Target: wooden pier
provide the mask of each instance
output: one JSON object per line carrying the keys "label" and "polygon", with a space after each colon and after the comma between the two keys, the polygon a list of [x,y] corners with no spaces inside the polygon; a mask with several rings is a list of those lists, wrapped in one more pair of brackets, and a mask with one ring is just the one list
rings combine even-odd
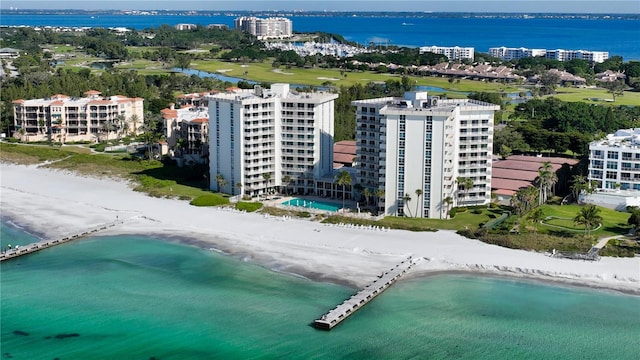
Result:
{"label": "wooden pier", "polygon": [[13,249],[0,253],[0,261],[4,261],[32,253],[41,250],[92,235],[100,231],[102,231],[125,222],[121,220],[79,233],[68,236],[61,239],[45,240],[22,246],[18,245]]}
{"label": "wooden pier", "polygon": [[350,316],[388,288],[405,274],[415,263],[413,259],[409,257],[394,267],[378,276],[379,277],[364,288],[324,315],[319,319],[315,320],[313,324],[317,329],[330,330]]}

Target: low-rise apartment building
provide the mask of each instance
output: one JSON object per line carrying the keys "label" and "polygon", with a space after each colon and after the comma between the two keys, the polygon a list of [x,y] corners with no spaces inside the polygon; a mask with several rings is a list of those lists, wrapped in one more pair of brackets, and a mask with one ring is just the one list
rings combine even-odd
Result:
{"label": "low-rise apartment building", "polygon": [[208,157],[209,150],[208,141],[209,112],[207,107],[187,105],[177,110],[172,104],[169,108],[161,110],[164,123],[164,134],[170,156],[177,160],[179,165],[193,163],[204,163]]}
{"label": "low-rise apartment building", "polygon": [[542,49],[516,48],[497,47],[488,49],[491,56],[499,58],[505,61],[516,60],[527,57],[543,57],[560,61],[569,61],[575,59],[580,59],[600,63],[606,61],[609,57],[609,53],[601,51],[572,50],[556,49],[552,50]]}
{"label": "low-rise apartment building", "polygon": [[452,47],[432,46],[425,46],[420,48],[420,53],[430,52],[433,53],[447,56],[449,61],[462,60],[467,59],[473,61],[474,59],[474,47],[462,47],[456,46]]}
{"label": "low-rise apartment building", "polygon": [[99,91],[91,90],[84,93],[87,97],[77,98],[61,94],[53,95],[49,98],[26,100],[19,99],[13,101],[15,137],[28,142],[47,141],[64,142],[76,142],[108,140],[117,137],[140,134],[144,119],[143,98],[130,98],[118,95],[103,97]]}

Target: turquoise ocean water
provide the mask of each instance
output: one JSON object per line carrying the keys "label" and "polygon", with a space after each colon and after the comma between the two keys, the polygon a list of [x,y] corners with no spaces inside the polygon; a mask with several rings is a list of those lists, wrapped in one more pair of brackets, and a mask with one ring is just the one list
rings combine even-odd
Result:
{"label": "turquoise ocean water", "polygon": [[[0,267],[0,342],[2,358],[23,359],[455,359],[636,359],[640,348],[640,297],[589,289],[552,286],[534,282],[463,275],[445,275],[403,280],[330,332],[315,330],[310,323],[353,293],[357,289],[311,281],[300,277],[276,272],[214,252],[143,236],[91,237],[3,263]],[[2,244],[31,241],[26,234],[3,223]]]}

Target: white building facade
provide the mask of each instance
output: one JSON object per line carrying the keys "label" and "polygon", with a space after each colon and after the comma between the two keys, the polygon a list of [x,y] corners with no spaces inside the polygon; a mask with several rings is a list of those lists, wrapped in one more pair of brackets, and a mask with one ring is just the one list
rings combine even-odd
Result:
{"label": "white building facade", "polygon": [[119,136],[138,135],[144,120],[144,111],[143,107],[144,99],[140,98],[130,98],[118,95],[106,97],[102,97],[99,91],[91,90],[84,93],[86,97],[76,98],[61,94],[53,95],[49,98],[13,101],[15,137],[28,142],[40,141],[71,142],[109,140]]}
{"label": "white building facade", "polygon": [[604,139],[592,142],[589,147],[589,170],[588,179],[596,184],[597,189],[604,190],[640,190],[640,128],[618,130],[614,134],[610,134]]}
{"label": "white building facade", "polygon": [[474,47],[457,47],[459,46],[452,47],[430,46],[425,46],[420,48],[420,53],[430,52],[433,53],[447,56],[450,61],[461,60],[467,59],[473,61],[474,59]]}
{"label": "white building facade", "polygon": [[537,57],[539,56],[560,61],[569,61],[575,59],[580,59],[600,63],[606,61],[609,57],[609,53],[601,51],[571,50],[555,49],[556,50],[520,48],[495,47],[489,49],[489,53],[491,56],[499,58],[505,61],[516,60],[528,57]]}
{"label": "white building facade", "polygon": [[280,38],[288,38],[293,35],[292,24],[291,20],[286,18],[279,18],[275,17],[271,18],[243,17],[239,17],[234,20],[235,29],[250,33],[259,39]]}
{"label": "white building facade", "polygon": [[[317,179],[332,175],[333,166],[334,101],[338,95],[330,93],[298,93],[289,89],[289,84],[273,84],[270,89],[264,89],[258,86],[252,90],[241,90],[213,95],[209,98],[209,149],[211,189],[235,195],[242,194],[252,196],[268,193],[277,188],[287,187],[299,194],[317,194]],[[215,181],[216,177],[224,179],[225,187]]]}
{"label": "white building facade", "polygon": [[[446,218],[449,206],[447,197],[452,201],[452,206],[487,205],[491,199],[491,168],[494,115],[499,106],[473,100],[444,100],[427,96],[427,92],[406,92],[404,98],[391,97],[356,101],[352,102],[356,109],[357,123],[356,142],[360,184],[375,193],[383,190],[384,194],[378,201],[378,211],[387,215],[408,216],[430,218]],[[474,185],[464,190],[457,184],[468,177]]]}

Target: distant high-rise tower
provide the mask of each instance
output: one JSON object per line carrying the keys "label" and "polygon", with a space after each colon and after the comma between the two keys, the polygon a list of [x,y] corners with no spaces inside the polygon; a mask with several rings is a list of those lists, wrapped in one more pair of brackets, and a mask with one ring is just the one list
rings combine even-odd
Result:
{"label": "distant high-rise tower", "polygon": [[286,38],[291,37],[293,33],[291,20],[284,18],[268,18],[246,17],[239,17],[234,20],[235,29],[247,32],[255,36],[259,39],[278,38]]}

